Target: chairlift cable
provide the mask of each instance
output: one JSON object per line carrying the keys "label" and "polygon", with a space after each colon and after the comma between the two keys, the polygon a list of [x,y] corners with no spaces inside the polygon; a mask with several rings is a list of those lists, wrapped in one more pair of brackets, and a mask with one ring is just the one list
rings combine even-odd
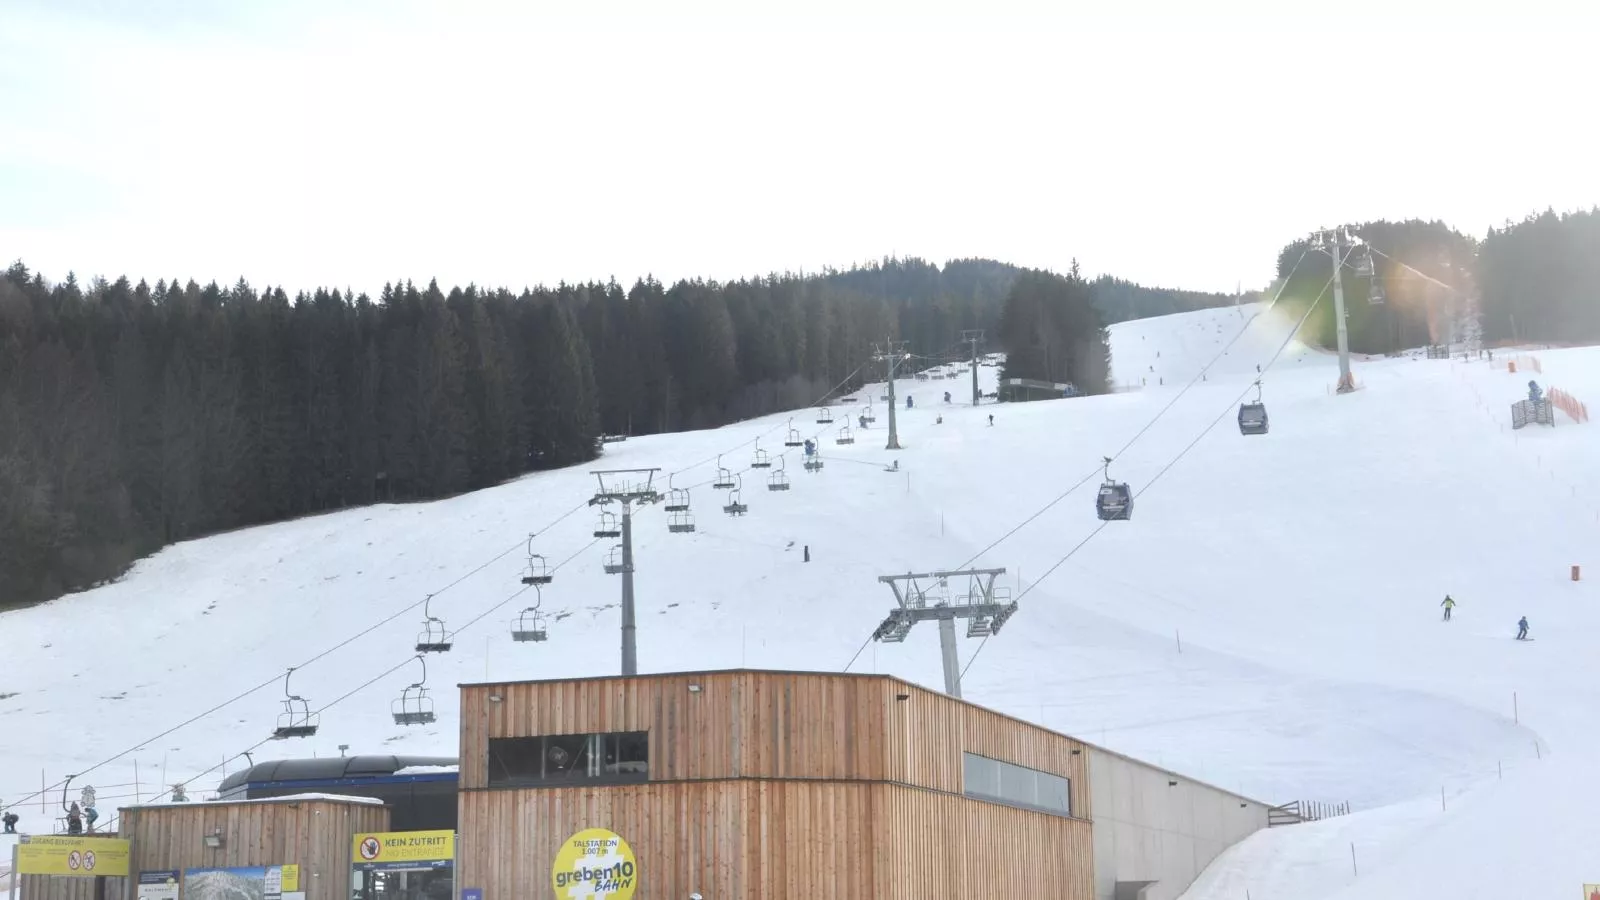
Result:
{"label": "chairlift cable", "polygon": [[[1254,386],[1253,382],[1226,406],[1219,415],[1208,424],[1175,456],[1133,495],[1137,498],[1144,493],[1169,471],[1233,410],[1235,404],[1240,403]],[[1013,602],[1018,602],[1099,534],[1111,522],[1103,521],[1064,555],[1016,595]],[[1266,373],[1279,358],[1326,294],[1333,281],[1331,276],[1325,286],[1264,366],[1261,374]],[[988,639],[986,635],[960,672],[963,677],[981,652]]]}
{"label": "chairlift cable", "polygon": [[[132,746],[100,761],[74,774],[75,779],[104,767],[258,692],[281,682],[284,676],[275,676]],[[297,670],[324,658],[408,613],[428,601],[424,598],[397,611],[295,666]],[[452,589],[525,544],[525,538],[436,591],[430,596],[435,596]],[[65,781],[57,781],[48,787],[25,796],[9,805],[21,805],[59,788]],[[542,534],[588,505],[585,501],[548,524],[536,534]],[[256,744],[251,751],[262,745]]]}
{"label": "chairlift cable", "polygon": [[[1239,330],[1188,383],[1112,456],[1113,461],[1122,455],[1147,433],[1184,396],[1251,326],[1259,316],[1271,310],[1279,301],[1292,279],[1294,273],[1309,252],[1309,248],[1301,254],[1266,309],[1256,310]],[[1101,474],[1103,467],[1097,466],[1033,514],[1023,520],[956,568],[964,570],[1062,501]],[[1290,334],[1291,338],[1300,329],[1298,324]]]}

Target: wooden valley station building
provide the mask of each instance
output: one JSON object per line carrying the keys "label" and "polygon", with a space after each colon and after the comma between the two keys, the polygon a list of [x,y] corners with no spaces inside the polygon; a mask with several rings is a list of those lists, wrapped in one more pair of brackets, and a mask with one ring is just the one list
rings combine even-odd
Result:
{"label": "wooden valley station building", "polygon": [[[392,756],[388,773],[350,776],[346,759],[335,790],[235,799],[204,802],[137,806],[121,810],[117,839],[124,864],[100,875],[23,863],[20,882],[24,900],[685,900],[696,892],[708,900],[973,900],[998,896],[1066,900],[1171,900],[1222,850],[1267,824],[1269,806],[889,676],[737,670],[461,686],[461,740],[452,822],[435,822],[410,810],[410,793],[393,793],[406,772]],[[389,831],[394,818],[435,829]],[[427,778],[429,799],[450,788]],[[57,841],[111,840],[57,836]]]}

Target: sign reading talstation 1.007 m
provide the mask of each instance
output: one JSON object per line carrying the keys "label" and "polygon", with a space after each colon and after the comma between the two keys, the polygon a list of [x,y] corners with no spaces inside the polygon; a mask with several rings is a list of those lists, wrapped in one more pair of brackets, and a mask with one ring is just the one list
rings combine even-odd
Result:
{"label": "sign reading talstation 1.007 m", "polygon": [[352,864],[354,869],[364,871],[408,869],[445,868],[453,865],[455,854],[455,833],[449,830],[395,832],[356,834],[353,839]]}

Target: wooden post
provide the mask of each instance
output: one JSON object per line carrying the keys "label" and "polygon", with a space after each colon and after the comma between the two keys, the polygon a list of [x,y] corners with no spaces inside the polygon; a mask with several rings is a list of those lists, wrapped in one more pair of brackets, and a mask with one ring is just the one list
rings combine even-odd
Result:
{"label": "wooden post", "polygon": [[1355,877],[1359,877],[1359,872],[1354,844],[1351,841],[1350,847],[1352,862],[1353,873]]}
{"label": "wooden post", "polygon": [[1520,724],[1520,717],[1518,705],[1517,693],[1514,690],[1513,695],[1514,719],[1514,724]]}
{"label": "wooden post", "polygon": [[[1571,579],[1574,583],[1580,581],[1580,565],[1571,565]],[[1574,486],[1574,495],[1576,495],[1576,489]]]}
{"label": "wooden post", "polygon": [[1447,811],[1445,789],[1446,788],[1441,784],[1441,812]]}

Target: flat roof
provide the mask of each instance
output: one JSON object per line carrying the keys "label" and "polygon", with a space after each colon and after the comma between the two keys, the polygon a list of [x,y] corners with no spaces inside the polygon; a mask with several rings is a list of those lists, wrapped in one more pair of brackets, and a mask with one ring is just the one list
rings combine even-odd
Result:
{"label": "flat roof", "polygon": [[1118,757],[1221,793],[1269,807],[1273,804],[1216,785],[1052,729],[1031,721],[981,705],[962,697],[955,697],[897,676],[883,673],[758,669],[740,668],[614,675],[458,683],[458,689],[480,689],[528,684],[547,684],[676,678],[736,674],[804,676],[833,678],[878,679],[893,682],[983,711],[1001,718],[1075,742],[1095,751]]}
{"label": "flat roof", "polygon": [[377,798],[358,796],[317,793],[304,793],[291,795],[264,798],[229,800],[209,800],[176,802],[170,801],[119,806],[119,810],[167,809],[176,808],[200,808],[252,804],[291,804],[303,802],[329,802],[356,805],[385,805],[384,801]]}

